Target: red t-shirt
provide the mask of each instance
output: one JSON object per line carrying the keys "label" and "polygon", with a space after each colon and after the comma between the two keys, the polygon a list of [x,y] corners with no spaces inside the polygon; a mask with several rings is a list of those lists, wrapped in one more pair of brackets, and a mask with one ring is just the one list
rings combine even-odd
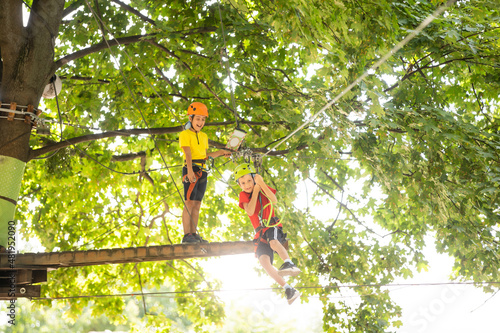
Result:
{"label": "red t-shirt", "polygon": [[[271,205],[265,206],[270,202],[268,198],[262,193],[262,189],[259,193],[259,195],[262,201],[262,204],[264,207],[262,216],[265,222],[269,217],[270,212],[271,214]],[[255,229],[260,226],[259,216],[261,207],[259,198],[256,203],[254,214],[249,217],[254,228]],[[244,203],[249,203],[251,199],[252,194],[242,191],[239,195],[239,206],[244,210]],[[275,195],[276,190],[270,187],[269,188]],[[275,216],[274,211],[276,210],[273,209],[271,216]],[[281,224],[277,225],[281,227]]]}

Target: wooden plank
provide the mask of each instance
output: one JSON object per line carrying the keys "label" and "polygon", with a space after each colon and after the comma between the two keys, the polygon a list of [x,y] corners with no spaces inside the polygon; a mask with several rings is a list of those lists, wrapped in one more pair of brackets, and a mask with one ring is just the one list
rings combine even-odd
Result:
{"label": "wooden plank", "polygon": [[47,281],[47,270],[45,269],[43,270],[33,270],[32,279],[32,283],[36,283],[45,282]]}
{"label": "wooden plank", "polygon": [[0,287],[0,300],[7,300],[21,298],[36,297],[40,297],[41,291],[41,286],[39,285],[24,285],[20,286],[16,286],[14,294],[11,293],[9,287]]}
{"label": "wooden plank", "polygon": [[33,276],[32,275],[33,270],[22,269],[24,270],[19,270],[17,271],[16,280],[16,284],[28,284],[32,283]]}
{"label": "wooden plank", "polygon": [[[237,242],[182,244],[129,248],[124,248],[68,252],[38,253],[33,253],[17,254],[15,260],[15,268],[29,267],[33,268],[38,267],[53,268],[110,264],[155,261],[159,261],[205,257],[241,254],[253,252],[253,245],[252,241],[241,241]],[[0,269],[6,270],[10,269],[6,254],[0,256]]]}
{"label": "wooden plank", "polygon": [[25,284],[29,284],[43,282],[47,281],[47,268],[41,269],[39,268],[35,270],[31,269],[5,270],[0,270],[0,287],[4,287],[9,286],[13,283],[17,285]]}

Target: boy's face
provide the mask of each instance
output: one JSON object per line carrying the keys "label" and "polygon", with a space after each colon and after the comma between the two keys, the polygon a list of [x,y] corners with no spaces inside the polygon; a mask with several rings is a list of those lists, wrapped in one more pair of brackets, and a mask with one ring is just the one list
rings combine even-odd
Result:
{"label": "boy's face", "polygon": [[206,119],[206,116],[199,115],[195,115],[190,117],[192,118],[190,119],[192,126],[193,129],[198,132],[204,127]]}
{"label": "boy's face", "polygon": [[254,180],[250,173],[246,175],[239,178],[238,183],[242,190],[247,193],[252,193],[254,186]]}

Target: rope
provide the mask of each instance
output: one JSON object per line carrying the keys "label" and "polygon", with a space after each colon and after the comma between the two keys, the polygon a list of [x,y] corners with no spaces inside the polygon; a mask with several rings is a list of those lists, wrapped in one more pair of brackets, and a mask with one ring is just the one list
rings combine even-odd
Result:
{"label": "rope", "polygon": [[[91,156],[86,152],[74,144],[70,144],[77,150],[83,154],[96,163],[108,170],[115,173],[125,175],[130,175],[141,174],[142,172],[143,171],[137,172],[124,172],[118,171],[107,166],[103,164],[96,159]],[[70,142],[66,139],[64,139],[62,126],[63,122],[61,120],[61,114],[57,95],[57,93],[55,97],[56,99],[56,104],[59,118],[60,130],[60,135],[61,141],[63,141]],[[163,170],[165,169],[170,170],[168,169],[175,167],[179,167],[177,166],[170,166],[166,165],[165,168],[155,169],[155,171],[158,170]],[[43,158],[39,158],[37,159],[42,159],[49,158],[59,151],[57,150],[52,154]],[[54,87],[54,91],[56,89],[54,83],[52,83]],[[149,172],[152,170],[147,170],[149,171],[145,171],[145,172]],[[32,113],[28,113],[26,114],[30,114]]]}
{"label": "rope", "polygon": [[235,117],[236,127],[237,128],[239,128],[239,118],[236,112],[236,106],[234,94],[233,89],[233,83],[230,68],[230,60],[229,56],[227,52],[227,45],[226,41],[224,25],[223,23],[221,9],[220,2],[221,1],[217,0],[218,5],[218,9],[221,26],[222,33],[224,44],[224,53],[227,59],[225,62],[222,56],[222,51],[221,54],[221,61],[225,63],[225,65],[228,75],[231,95],[231,99],[233,108],[233,113]]}
{"label": "rope", "polygon": [[[125,79],[123,72],[120,65],[117,61],[114,55],[102,29],[105,28],[110,35],[111,35],[113,40],[117,43],[117,46],[122,46],[120,42],[116,38],[113,33],[109,30],[107,26],[101,18],[97,15],[88,2],[88,0],[84,0],[90,10],[96,21],[101,28],[101,32],[103,39],[106,43],[109,50],[112,55],[116,65],[117,65],[122,75]],[[161,100],[163,104],[171,114],[175,117],[179,124],[183,125],[183,123],[177,115],[171,111],[171,109],[165,101],[162,96],[151,83],[138,66],[136,62],[133,60],[125,49],[123,49],[123,52],[129,60],[137,70],[143,79],[149,86],[153,90],[157,97]],[[103,25],[99,25],[99,21],[101,24]],[[134,100],[135,103],[135,97]]]}
{"label": "rope", "polygon": [[443,13],[447,8],[453,4],[457,0],[448,0],[445,4],[437,9],[431,14],[414,30],[388,52],[374,64],[333,99],[322,108],[313,116],[279,142],[271,149],[267,151],[264,155],[265,156],[285,142],[299,131],[319,117],[322,114],[329,108],[339,100],[354,87],[366,78],[370,72],[375,72],[375,70],[388,60],[391,56],[402,48],[432,22],[435,18]]}
{"label": "rope", "polygon": [[[86,243],[75,248],[73,249],[78,250],[91,244],[98,240],[115,230],[122,227],[125,223],[138,216],[139,216],[139,213],[136,213],[128,218],[124,221],[113,226],[113,227],[106,229],[107,230],[96,237],[90,240]],[[152,216],[153,213],[157,211],[160,204],[166,199],[176,193],[174,192],[171,193],[165,196],[150,206],[149,205],[148,210],[155,208],[148,214],[150,215],[146,217],[146,220],[149,220]],[[127,212],[131,211],[129,209]]]}
{"label": "rope", "polygon": [[[131,88],[128,80],[124,74],[122,70],[121,66],[116,60],[116,58],[106,38],[104,33],[103,28],[106,28],[113,37],[116,42],[120,45],[118,41],[109,30],[106,25],[97,15],[88,2],[88,0],[85,0],[85,2],[94,17],[96,21],[97,25],[101,27],[101,33],[104,41],[105,41],[110,52],[117,65],[120,72],[124,80],[136,106],[147,129],[150,131],[150,127],[146,120],[142,111],[139,106],[134,93]],[[190,219],[191,226],[194,227],[194,221],[193,223],[191,212],[187,209],[186,204],[184,198],[179,189],[175,180],[161,151],[158,146],[156,138],[151,133],[150,135],[154,142],[155,148],[158,152],[160,156],[179,195],[187,212],[188,212]],[[123,52],[134,65],[144,79],[161,99],[165,106],[169,109],[163,99],[156,90],[147,79],[142,72],[128,54],[125,49]],[[179,118],[172,112],[171,112],[178,121],[182,124]],[[102,26],[98,23],[101,22]]]}
{"label": "rope", "polygon": [[[191,290],[183,291],[164,292],[132,293],[109,294],[91,295],[63,296],[59,297],[33,297],[32,300],[60,300],[67,299],[90,298],[119,297],[153,296],[156,295],[173,295],[175,296],[183,294],[203,294],[224,293],[247,292],[281,290],[284,288],[278,287],[271,287],[267,288],[252,288],[230,289]],[[381,288],[385,287],[389,288],[412,287],[429,287],[436,286],[459,285],[489,285],[491,286],[500,285],[500,281],[486,282],[488,281],[476,282],[467,281],[465,282],[441,282],[419,283],[400,283],[378,284],[337,285],[323,286],[309,286],[295,287],[295,289],[304,290],[318,289],[323,290],[347,289],[368,288]],[[209,295],[215,297],[218,295]]]}
{"label": "rope", "polygon": [[58,114],[59,121],[60,127],[60,137],[61,141],[64,140],[63,137],[63,127],[61,114],[58,99],[58,93],[55,84],[55,80],[51,82],[55,93],[55,97]]}
{"label": "rope", "polygon": [[[270,226],[270,222],[272,218],[272,216],[275,212],[274,205],[269,197],[265,194],[263,189],[258,193],[261,194],[268,199],[268,203],[264,206],[262,206],[262,199],[260,195],[259,194],[260,211],[259,217],[260,217],[261,222],[266,228]],[[267,222],[264,222],[263,213],[263,211],[269,206],[270,206],[270,210],[268,215]],[[278,223],[282,223],[281,221]]]}

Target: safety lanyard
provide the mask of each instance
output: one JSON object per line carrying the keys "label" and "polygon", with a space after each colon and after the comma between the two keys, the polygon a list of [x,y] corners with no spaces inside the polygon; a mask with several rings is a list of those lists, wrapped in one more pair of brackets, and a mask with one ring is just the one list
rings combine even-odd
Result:
{"label": "safety lanyard", "polygon": [[[272,216],[274,212],[274,206],[269,198],[262,192],[260,192],[259,195],[260,208],[260,212],[259,216],[260,218],[260,222],[263,226],[268,227],[269,227],[270,221]],[[269,214],[266,222],[263,221],[263,210],[269,206],[270,205],[271,206]],[[262,203],[262,199],[261,195],[264,195],[268,200],[270,202],[263,207]]]}

